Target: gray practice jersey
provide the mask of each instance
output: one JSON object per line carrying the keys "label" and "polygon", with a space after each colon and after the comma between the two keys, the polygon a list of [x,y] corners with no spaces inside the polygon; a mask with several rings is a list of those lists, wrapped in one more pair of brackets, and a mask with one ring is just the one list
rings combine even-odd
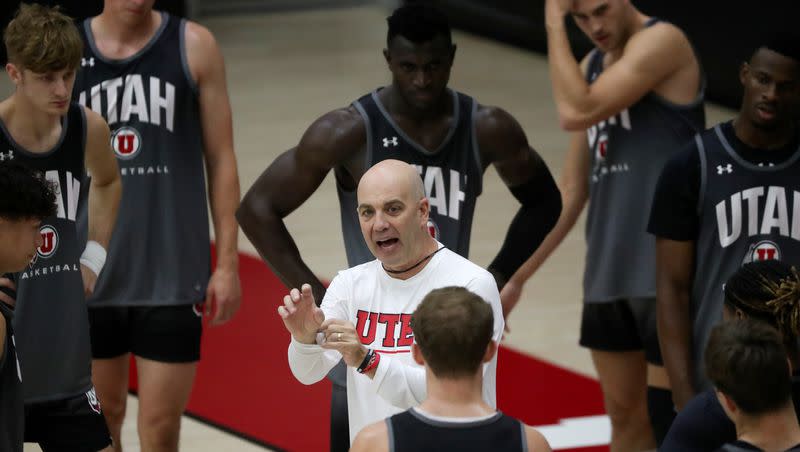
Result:
{"label": "gray practice jersey", "polygon": [[[703,86],[691,105],[676,105],[651,92],[623,111],[590,127],[587,131],[590,156],[589,205],[586,226],[587,253],[583,284],[585,302],[607,302],[628,298],[655,297],[655,239],[647,231],[647,222],[659,174],[670,157],[682,149],[694,134],[704,129]],[[603,70],[604,53],[594,49],[589,61],[587,79],[591,84]]]}
{"label": "gray practice jersey", "polygon": [[[474,120],[477,102],[469,96],[448,90],[453,102],[453,119],[451,129],[438,149],[428,150],[416,142],[400,128],[379,100],[377,91],[364,95],[353,104],[364,119],[367,131],[366,154],[366,169],[383,160],[392,159],[404,161],[415,166],[424,181],[425,193],[430,202],[429,232],[448,248],[464,257],[468,256],[472,220],[476,201],[482,190],[482,170],[474,126]],[[362,235],[356,210],[357,204],[356,192],[346,190],[337,183],[340,204],[343,234],[349,267],[376,259],[369,250]]]}
{"label": "gray practice jersey", "polygon": [[0,121],[0,149],[8,149],[12,159],[40,172],[57,187],[57,215],[43,219],[40,229],[44,244],[38,248],[34,261],[25,270],[14,275],[17,286],[17,299],[14,321],[17,350],[25,381],[23,388],[26,403],[61,399],[84,393],[91,388],[91,361],[88,316],[79,261],[83,248],[77,237],[75,219],[81,203],[79,194],[83,177],[86,134],[84,111],[82,107],[72,104],[62,122],[62,136],[50,151],[33,153],[16,143]]}
{"label": "gray practice jersey", "polygon": [[[210,274],[210,240],[203,163],[203,145],[197,86],[189,71],[185,48],[185,21],[162,12],[160,27],[149,43],[138,53],[124,60],[110,60],[97,50],[90,27],[91,19],[86,20],[81,28],[85,42],[82,64],[75,83],[74,98],[104,116],[111,129],[111,144],[119,163],[123,187],[117,222],[109,247],[107,261],[98,281],[94,296],[90,300],[90,306],[125,305],[169,305],[192,304],[203,299]],[[80,227],[85,231],[86,209],[80,213]]]}
{"label": "gray practice jersey", "polygon": [[800,265],[800,167],[800,148],[785,162],[761,166],[744,160],[729,143],[718,125],[696,137],[701,166],[701,179],[698,207],[700,224],[695,253],[695,272],[691,296],[692,337],[695,389],[699,391],[711,387],[703,372],[703,353],[712,327],[721,320],[724,298],[723,285],[742,264],[758,260],[778,259],[793,265]]}

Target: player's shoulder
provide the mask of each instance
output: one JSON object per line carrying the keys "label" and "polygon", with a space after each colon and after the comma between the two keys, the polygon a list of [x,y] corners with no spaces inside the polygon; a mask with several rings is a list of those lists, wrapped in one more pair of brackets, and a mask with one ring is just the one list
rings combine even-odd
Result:
{"label": "player's shoulder", "polygon": [[367,137],[365,121],[355,107],[351,105],[335,109],[323,114],[314,121],[308,128],[301,139],[301,144],[322,149],[338,150],[350,152],[360,149],[366,141]]}
{"label": "player's shoulder", "polygon": [[364,428],[356,435],[351,448],[351,452],[380,452],[389,450],[389,443],[388,428],[386,424],[386,420],[371,424]]}
{"label": "player's shoulder", "polygon": [[216,40],[212,32],[206,27],[196,22],[187,19],[183,19],[185,22],[185,38],[187,46],[199,46],[206,47],[216,45]]}
{"label": "player's shoulder", "polygon": [[91,140],[93,138],[97,136],[102,137],[110,133],[108,124],[104,118],[98,113],[84,106],[78,105],[78,108],[83,109],[83,116],[85,119],[85,124],[87,135],[87,139]]}
{"label": "player's shoulder", "polygon": [[518,124],[516,119],[507,111],[499,106],[478,104],[476,110],[474,119],[477,129],[500,130]]}
{"label": "player's shoulder", "polygon": [[527,443],[527,450],[531,452],[551,452],[552,450],[548,442],[544,436],[537,430],[530,426],[524,425],[525,439]]}
{"label": "player's shoulder", "polygon": [[626,44],[624,52],[628,54],[638,54],[660,59],[670,56],[669,61],[673,61],[677,64],[684,62],[681,56],[688,56],[693,55],[693,51],[686,34],[677,26],[669,22],[659,20],[653,24],[640,30],[632,35]]}

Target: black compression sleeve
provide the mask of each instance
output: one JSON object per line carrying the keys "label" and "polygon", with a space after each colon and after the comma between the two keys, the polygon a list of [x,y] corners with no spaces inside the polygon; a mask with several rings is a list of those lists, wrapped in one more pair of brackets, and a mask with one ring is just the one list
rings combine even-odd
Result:
{"label": "black compression sleeve", "polygon": [[518,186],[510,187],[511,192],[522,205],[512,221],[510,225],[503,244],[498,254],[489,266],[489,270],[494,274],[501,287],[533,253],[556,224],[561,212],[562,205],[560,192],[546,166],[542,165],[539,171],[527,182]]}

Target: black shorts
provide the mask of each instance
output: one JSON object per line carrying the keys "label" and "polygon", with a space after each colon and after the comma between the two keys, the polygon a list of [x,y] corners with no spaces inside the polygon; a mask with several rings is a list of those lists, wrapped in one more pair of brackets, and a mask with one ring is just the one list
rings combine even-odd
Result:
{"label": "black shorts", "polygon": [[200,344],[202,332],[202,305],[180,305],[170,306],[97,307],[89,309],[91,341],[93,358],[98,359],[114,358],[130,352],[137,356],[159,362],[176,363],[195,362],[200,359]]}
{"label": "black shorts", "polygon": [[656,328],[656,300],[652,298],[640,298],[603,303],[584,303],[581,325],[580,345],[594,350],[607,351],[629,351],[644,350],[647,362],[652,364],[663,365]]}
{"label": "black shorts", "polygon": [[111,445],[111,437],[99,405],[94,388],[84,394],[61,400],[34,403],[25,405],[25,430],[24,441],[38,443],[43,452],[96,452]]}

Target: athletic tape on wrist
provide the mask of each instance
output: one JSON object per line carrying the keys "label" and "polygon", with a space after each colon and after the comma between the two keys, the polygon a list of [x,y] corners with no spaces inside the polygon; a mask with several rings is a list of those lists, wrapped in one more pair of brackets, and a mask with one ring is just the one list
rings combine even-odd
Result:
{"label": "athletic tape on wrist", "polygon": [[80,263],[88,268],[98,276],[106,261],[107,253],[105,249],[97,241],[88,241],[86,245],[85,249],[80,258]]}

